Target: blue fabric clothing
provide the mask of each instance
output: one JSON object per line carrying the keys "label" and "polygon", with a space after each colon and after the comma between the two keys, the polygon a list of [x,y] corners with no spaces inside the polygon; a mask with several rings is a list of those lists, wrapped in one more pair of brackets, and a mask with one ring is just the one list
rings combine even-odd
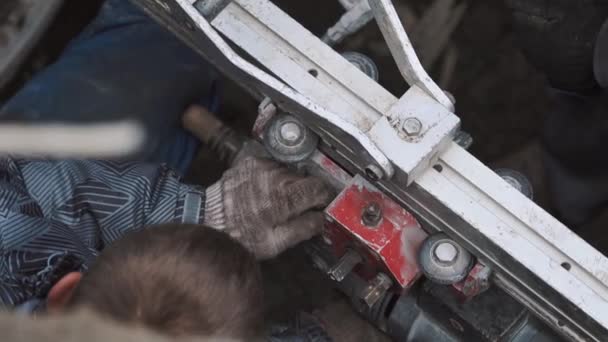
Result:
{"label": "blue fabric clothing", "polygon": [[[104,161],[33,161],[4,158],[0,160],[0,307],[13,307],[35,299],[44,299],[54,283],[67,273],[74,271],[86,271],[101,250],[130,231],[140,230],[151,225],[174,222],[203,224],[205,196],[202,188],[181,183],[178,175],[167,167],[155,164],[123,163]],[[191,199],[200,204],[197,213],[185,212],[185,208],[191,208]],[[199,217],[197,222],[185,221],[186,217]]]}
{"label": "blue fabric clothing", "polygon": [[186,170],[194,157],[200,143],[181,128],[180,119],[182,113],[189,105],[201,102],[214,112],[218,108],[217,74],[201,57],[129,2],[125,0],[107,0],[94,21],[68,47],[58,61],[37,75],[0,110],[0,121],[61,122],[96,122],[118,120],[126,118],[136,119],[145,124],[149,136],[144,150],[132,159],[142,161],[163,162],[182,172]]}

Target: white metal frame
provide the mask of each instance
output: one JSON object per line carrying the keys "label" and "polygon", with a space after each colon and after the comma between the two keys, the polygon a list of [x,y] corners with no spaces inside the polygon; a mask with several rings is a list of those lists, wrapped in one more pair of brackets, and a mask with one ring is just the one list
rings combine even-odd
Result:
{"label": "white metal frame", "polygon": [[[377,185],[415,213],[426,228],[445,231],[495,271],[495,282],[513,295],[558,331],[571,339],[605,341],[608,324],[608,259],[531,201],[518,192],[466,151],[450,141],[458,122],[450,107],[432,81],[418,70],[403,29],[389,0],[369,0],[376,14],[403,74],[412,86],[403,98],[397,99],[344,60],[339,55],[267,0],[235,0],[209,23],[192,5],[193,0],[135,0],[226,74],[257,96],[272,98],[280,109],[298,116],[321,136],[326,144],[324,150],[352,172],[361,172],[370,162],[379,165],[387,176]],[[408,139],[399,134],[397,121],[411,116],[420,117],[426,130],[420,138]],[[221,36],[220,32],[256,59],[269,73],[237,54]],[[313,67],[318,77],[308,74]]]}
{"label": "white metal frame", "polygon": [[416,86],[422,89],[434,98],[438,102],[452,112],[454,108],[452,101],[448,97],[429,76],[426,71],[422,66],[400,20],[391,0],[369,0],[369,3],[379,26],[384,36],[390,50],[402,75],[411,86]]}
{"label": "white metal frame", "polygon": [[[333,115],[355,126],[357,131],[366,136],[354,137],[363,148],[367,150],[388,177],[394,174],[391,162],[398,166],[409,184],[425,169],[453,137],[459,125],[459,119],[446,107],[453,107],[448,98],[430,78],[419,63],[411,46],[407,49],[399,47],[410,43],[404,31],[396,31],[394,49],[400,51],[400,58],[410,60],[409,65],[403,71],[413,86],[401,100],[397,98],[364,74],[273,4],[266,0],[235,0],[210,22],[219,31],[292,88],[333,114],[326,117],[319,113],[320,117],[330,120]],[[411,117],[416,117],[422,124],[422,132],[403,143],[403,138],[399,131],[401,123]],[[440,104],[420,89],[436,89],[439,97],[447,99],[448,104]],[[399,139],[399,150],[385,148],[382,154],[377,153],[377,144],[392,146]],[[335,130],[318,132],[323,136],[331,135]],[[341,150],[352,149],[352,145],[344,143]],[[335,139],[338,144],[343,142],[339,139]]]}

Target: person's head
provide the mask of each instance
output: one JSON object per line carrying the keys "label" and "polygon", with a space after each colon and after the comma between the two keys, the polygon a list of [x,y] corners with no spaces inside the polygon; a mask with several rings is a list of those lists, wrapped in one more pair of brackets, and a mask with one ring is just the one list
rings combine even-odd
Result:
{"label": "person's head", "polygon": [[56,286],[56,295],[49,294],[49,307],[66,305],[71,307],[86,306],[109,318],[128,324],[135,324],[174,336],[207,336],[246,337],[256,334],[261,322],[263,312],[261,275],[255,257],[225,234],[203,226],[177,224],[154,227],[127,235],[104,250],[86,275],[79,282],[79,275],[71,274],[63,278]]}

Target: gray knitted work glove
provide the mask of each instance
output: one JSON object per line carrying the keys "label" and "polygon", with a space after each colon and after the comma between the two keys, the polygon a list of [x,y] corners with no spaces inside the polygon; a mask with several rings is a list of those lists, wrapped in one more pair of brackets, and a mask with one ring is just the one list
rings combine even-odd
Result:
{"label": "gray knitted work glove", "polygon": [[266,259],[273,258],[287,249],[320,233],[323,225],[323,216],[322,209],[328,205],[332,198],[332,190],[317,178],[296,175],[274,162],[259,159],[249,158],[238,162],[235,166],[224,173],[223,178],[206,190],[205,224],[216,229],[224,230],[255,254],[258,259]]}

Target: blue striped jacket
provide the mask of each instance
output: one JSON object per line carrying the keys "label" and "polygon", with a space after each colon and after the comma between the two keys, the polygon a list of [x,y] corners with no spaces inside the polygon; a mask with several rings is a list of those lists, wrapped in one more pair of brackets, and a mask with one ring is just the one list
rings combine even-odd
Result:
{"label": "blue striped jacket", "polygon": [[[73,160],[67,161],[0,159],[0,307],[13,307],[28,301],[44,299],[52,286],[59,278],[71,271],[86,271],[100,251],[106,246],[130,231],[142,229],[146,226],[163,223],[184,221],[184,202],[194,195],[200,197],[196,203],[204,203],[204,192],[202,188],[181,183],[179,176],[167,167],[152,164]],[[199,205],[197,216],[200,224],[203,219],[204,205]]]}

